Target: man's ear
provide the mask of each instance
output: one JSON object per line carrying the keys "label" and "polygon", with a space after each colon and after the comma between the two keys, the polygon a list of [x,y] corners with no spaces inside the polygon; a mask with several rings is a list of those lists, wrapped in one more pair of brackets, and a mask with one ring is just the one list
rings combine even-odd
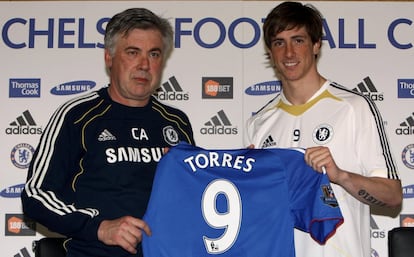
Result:
{"label": "man's ear", "polygon": [[112,66],[112,57],[108,49],[105,49],[104,52],[104,56],[105,64],[107,69],[110,70]]}
{"label": "man's ear", "polygon": [[314,43],[313,48],[313,52],[315,56],[319,56],[321,48],[322,43],[320,39],[318,42]]}
{"label": "man's ear", "polygon": [[265,54],[267,62],[268,67],[272,67],[273,68],[275,67],[275,63],[270,49],[266,47],[266,49],[264,50],[266,50]]}

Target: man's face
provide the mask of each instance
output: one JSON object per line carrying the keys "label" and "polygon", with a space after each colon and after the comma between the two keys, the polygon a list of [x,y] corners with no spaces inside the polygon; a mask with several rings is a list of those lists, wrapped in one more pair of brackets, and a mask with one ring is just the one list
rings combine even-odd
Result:
{"label": "man's face", "polygon": [[283,31],[277,34],[272,38],[270,51],[272,60],[274,63],[278,76],[282,76],[283,80],[292,82],[304,79],[311,73],[317,72],[315,55],[318,54],[320,47],[320,43],[313,44],[307,32],[304,27]]}
{"label": "man's face", "polygon": [[157,30],[151,30],[134,29],[126,36],[120,36],[116,44],[114,54],[112,57],[107,49],[105,51],[105,62],[110,74],[110,82],[109,93],[113,101],[129,106],[143,106],[147,104],[150,97],[158,86],[161,77],[164,64],[164,54],[163,56],[164,47],[161,33]]}

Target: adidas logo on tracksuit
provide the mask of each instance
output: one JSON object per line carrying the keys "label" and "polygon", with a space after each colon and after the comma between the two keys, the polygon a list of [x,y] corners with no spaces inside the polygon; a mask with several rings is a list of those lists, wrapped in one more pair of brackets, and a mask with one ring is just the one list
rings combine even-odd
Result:
{"label": "adidas logo on tracksuit", "polygon": [[273,139],[271,135],[269,135],[262,144],[261,148],[270,148],[268,147],[276,146],[276,142]]}
{"label": "adidas logo on tracksuit", "polygon": [[98,141],[105,141],[116,140],[116,137],[110,133],[106,128],[104,131],[102,131],[98,138]]}

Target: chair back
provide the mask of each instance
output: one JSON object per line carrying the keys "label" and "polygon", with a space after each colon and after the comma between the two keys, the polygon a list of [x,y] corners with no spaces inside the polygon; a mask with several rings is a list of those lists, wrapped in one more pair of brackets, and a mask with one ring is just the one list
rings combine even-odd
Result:
{"label": "chair back", "polygon": [[66,255],[66,251],[64,247],[64,242],[67,238],[57,238],[45,237],[38,240],[33,241],[32,249],[35,255],[35,257],[65,257]]}
{"label": "chair back", "polygon": [[414,227],[398,227],[388,231],[388,253],[389,257],[414,257]]}

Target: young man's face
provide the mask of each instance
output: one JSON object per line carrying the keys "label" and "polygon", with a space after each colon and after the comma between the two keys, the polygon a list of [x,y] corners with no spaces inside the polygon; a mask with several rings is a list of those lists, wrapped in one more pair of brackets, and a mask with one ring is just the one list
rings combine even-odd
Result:
{"label": "young man's face", "polygon": [[290,30],[283,31],[277,34],[272,38],[270,51],[271,57],[279,77],[281,75],[283,80],[292,82],[306,78],[306,76],[313,72],[317,72],[315,55],[319,53],[320,43],[313,44],[309,35],[304,27],[298,28],[297,27]]}
{"label": "young man's face", "polygon": [[161,77],[164,64],[164,47],[161,33],[157,30],[151,30],[133,29],[127,36],[119,37],[115,49],[114,55],[112,57],[107,49],[105,52],[105,61],[106,65],[109,70],[111,83],[109,90],[111,98],[115,101],[128,106],[143,106],[147,104],[150,97],[158,86]]}

